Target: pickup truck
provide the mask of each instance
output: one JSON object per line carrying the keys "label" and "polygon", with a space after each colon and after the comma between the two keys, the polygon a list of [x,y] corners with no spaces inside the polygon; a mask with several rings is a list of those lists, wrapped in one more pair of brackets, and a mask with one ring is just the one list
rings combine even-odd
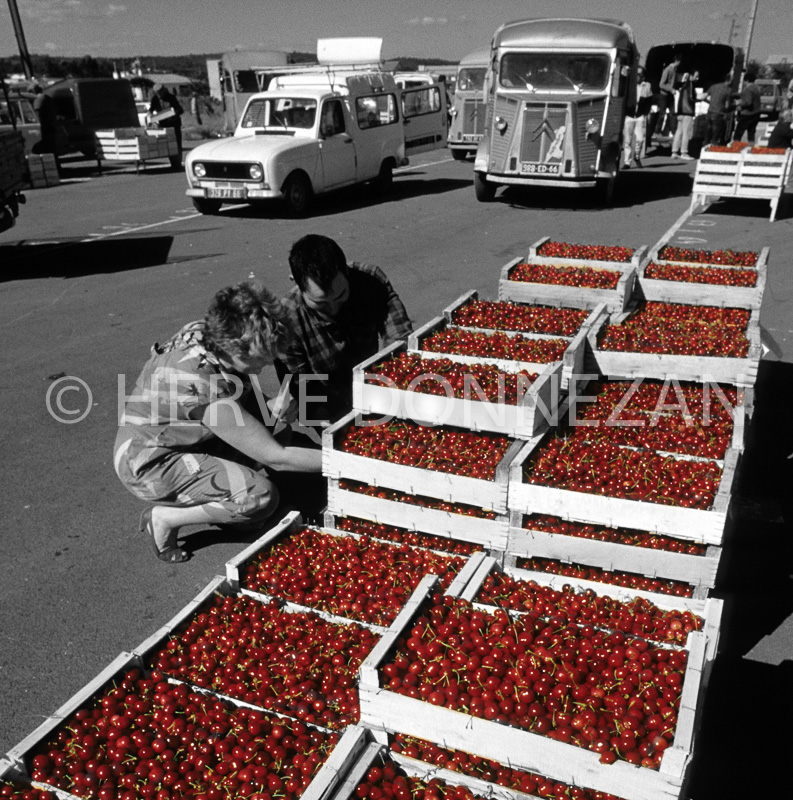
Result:
{"label": "pickup truck", "polygon": [[0,234],[14,226],[19,212],[19,205],[26,201],[21,191],[27,181],[28,173],[23,135],[15,130],[0,132]]}
{"label": "pickup truck", "polygon": [[251,96],[232,137],[205,143],[191,150],[186,159],[187,194],[202,214],[216,214],[224,203],[250,203],[275,199],[284,201],[293,217],[307,214],[314,196],[342,187],[371,182],[380,193],[391,189],[394,168],[408,164],[409,155],[446,146],[446,102],[442,84],[432,84],[402,91],[389,72],[316,67],[272,79],[267,91]]}

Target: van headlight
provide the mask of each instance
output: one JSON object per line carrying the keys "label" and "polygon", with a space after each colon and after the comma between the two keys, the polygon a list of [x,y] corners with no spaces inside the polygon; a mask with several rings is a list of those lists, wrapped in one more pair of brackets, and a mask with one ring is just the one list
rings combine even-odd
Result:
{"label": "van headlight", "polygon": [[450,114],[452,117],[456,117],[458,114],[458,110],[457,108],[453,106],[450,110]]}
{"label": "van headlight", "polygon": [[507,128],[507,121],[503,117],[499,116],[495,120],[495,127],[499,132],[503,134]]}
{"label": "van headlight", "polygon": [[255,181],[261,181],[263,177],[263,170],[260,164],[251,164],[248,171],[251,178]]}
{"label": "van headlight", "polygon": [[600,128],[600,124],[598,120],[594,118],[589,118],[585,124],[585,129],[588,134],[594,134],[599,132]]}
{"label": "van headlight", "polygon": [[206,175],[206,168],[204,164],[200,162],[195,162],[193,165],[193,171],[194,175],[198,178],[204,178]]}

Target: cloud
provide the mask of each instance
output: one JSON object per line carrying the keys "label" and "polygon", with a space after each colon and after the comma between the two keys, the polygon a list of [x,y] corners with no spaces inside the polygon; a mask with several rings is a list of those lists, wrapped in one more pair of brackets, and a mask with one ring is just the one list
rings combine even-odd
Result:
{"label": "cloud", "polygon": [[413,26],[447,25],[448,19],[444,17],[427,17],[419,18],[418,17],[407,20],[407,24]]}
{"label": "cloud", "polygon": [[76,18],[85,19],[107,17],[111,17],[126,13],[128,9],[126,5],[112,3],[95,8],[80,0],[27,0],[21,10],[22,14],[28,18],[44,24],[59,23],[69,18]]}

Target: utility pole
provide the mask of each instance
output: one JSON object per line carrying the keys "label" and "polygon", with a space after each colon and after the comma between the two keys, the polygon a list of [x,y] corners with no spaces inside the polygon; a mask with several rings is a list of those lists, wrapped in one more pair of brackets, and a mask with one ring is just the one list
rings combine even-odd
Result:
{"label": "utility pole", "polygon": [[759,0],[752,0],[752,4],[749,16],[746,39],[744,50],[745,50],[745,63],[748,64],[754,26],[756,18]]}
{"label": "utility pole", "polygon": [[8,0],[9,7],[19,51],[23,71],[28,80],[33,79],[33,71],[30,57],[27,46],[16,0]]}

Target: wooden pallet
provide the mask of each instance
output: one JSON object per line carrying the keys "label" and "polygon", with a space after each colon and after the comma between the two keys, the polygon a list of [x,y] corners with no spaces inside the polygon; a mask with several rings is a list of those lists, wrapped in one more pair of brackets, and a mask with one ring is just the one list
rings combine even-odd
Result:
{"label": "wooden pallet", "polygon": [[[618,270],[621,274],[615,289],[586,288],[556,284],[544,284],[513,280],[511,276],[514,269],[521,263],[532,263],[523,258],[516,258],[506,264],[501,271],[498,290],[498,299],[503,301],[547,305],[557,302],[570,307],[593,308],[600,304],[604,304],[610,312],[620,312],[625,310],[631,302],[636,285],[637,275],[636,268],[632,266]],[[572,262],[575,266],[601,270],[617,271],[618,264],[611,264],[607,267],[596,266],[591,262]],[[571,265],[568,260],[562,260],[565,265]],[[552,262],[556,265],[563,265],[558,262]]]}
{"label": "wooden pallet", "polygon": [[509,506],[511,511],[527,514],[543,514],[610,527],[622,527],[657,532],[678,538],[720,546],[723,541],[740,455],[738,451],[730,449],[722,462],[722,477],[712,507],[706,510],[660,504],[574,491],[527,483],[523,479],[524,466],[544,437],[540,435],[529,441],[512,463],[509,491]]}
{"label": "wooden pallet", "polygon": [[636,546],[524,528],[524,513],[512,511],[505,553],[512,558],[543,558],[595,567],[608,571],[620,571],[639,574],[652,578],[682,581],[699,588],[713,588],[716,583],[723,547],[708,544],[705,554],[699,555],[645,548]]}
{"label": "wooden pallet", "polygon": [[[640,269],[638,280],[641,294],[645,300],[665,302],[739,308],[760,309],[767,281],[767,266],[769,247],[764,247],[755,268],[737,267],[653,260],[644,264]],[[748,287],[665,280],[646,277],[646,270],[650,263],[687,267],[693,271],[698,269],[715,268],[726,271],[738,269],[755,269],[757,273],[756,286]]]}
{"label": "wooden pallet", "polygon": [[597,340],[601,330],[607,324],[619,324],[621,317],[613,318],[603,316],[586,331],[589,347],[587,351],[586,367],[589,372],[596,372],[614,379],[621,378],[653,378],[661,380],[672,379],[702,383],[713,383],[734,385],[740,387],[753,387],[756,382],[762,351],[759,322],[759,308],[752,308],[746,334],[749,344],[748,354],[744,357],[685,355],[602,350],[598,349]]}
{"label": "wooden pallet", "polygon": [[329,478],[346,478],[373,485],[386,487],[414,495],[418,494],[452,502],[464,502],[493,510],[498,513],[506,513],[509,466],[523,444],[522,440],[514,440],[499,464],[493,480],[486,480],[397,464],[343,452],[337,449],[335,444],[338,434],[359,416],[358,412],[352,411],[323,431],[323,475]]}
{"label": "wooden pallet", "polygon": [[[526,365],[516,368],[517,362],[416,351],[409,348],[405,342],[398,342],[386,348],[353,369],[353,407],[365,413],[407,418],[429,425],[449,425],[477,431],[491,431],[519,438],[527,438],[547,426],[560,402],[561,394],[562,362]],[[522,369],[538,374],[538,378],[530,384],[517,404],[500,403],[477,399],[476,389],[471,389],[468,398],[455,397],[450,385],[444,395],[435,395],[400,389],[387,383],[385,378],[373,374],[378,383],[366,382],[367,371],[375,365],[398,356],[402,353],[414,353],[425,359],[433,360],[447,358],[452,361],[476,364],[495,361],[498,368],[512,375]],[[438,317],[437,323],[445,327],[445,319]]]}
{"label": "wooden pallet", "polygon": [[355,517],[375,522],[476,544],[488,549],[504,550],[508,540],[509,521],[506,514],[500,514],[493,520],[453,513],[406,503],[397,502],[343,489],[339,485],[339,480],[330,478],[328,482],[328,514],[338,517],[345,516]]}
{"label": "wooden pallet", "polygon": [[151,160],[178,156],[178,145],[174,128],[155,129],[141,128],[126,128],[96,131],[96,151],[98,160],[135,162],[138,172],[141,163]]}
{"label": "wooden pallet", "polygon": [[790,177],[793,150],[788,149],[785,155],[758,155],[749,153],[751,148],[746,148],[738,153],[711,152],[707,146],[702,151],[695,174],[690,209],[691,213],[712,198],[756,198],[769,200],[771,205],[770,221],[775,220],[778,206]]}
{"label": "wooden pallet", "polygon": [[[632,766],[621,760],[609,765],[602,765],[596,753],[498,722],[487,720],[389,691],[380,685],[379,670],[400,637],[412,622],[432,588],[420,586],[386,635],[378,643],[361,666],[359,692],[362,723],[375,731],[406,734],[435,742],[447,748],[458,749],[498,761],[508,755],[510,767],[541,773],[559,781],[614,794],[626,800],[680,800],[693,754],[692,742],[704,695],[702,687],[706,680],[706,659],[713,645],[702,632],[690,634],[688,642],[688,657],[675,740],[665,752],[658,771]],[[418,594],[423,588],[424,598]]]}

